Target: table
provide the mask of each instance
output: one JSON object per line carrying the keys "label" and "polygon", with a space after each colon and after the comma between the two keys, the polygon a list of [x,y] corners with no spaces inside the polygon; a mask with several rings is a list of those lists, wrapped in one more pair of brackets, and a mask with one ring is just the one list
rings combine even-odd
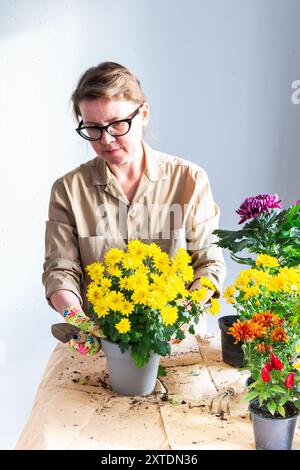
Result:
{"label": "table", "polygon": [[[218,335],[211,335],[204,338],[190,336],[180,344],[172,346],[172,355],[161,359],[161,364],[166,367],[167,375],[159,380],[153,393],[145,397],[129,397],[119,396],[110,389],[105,357],[102,352],[93,357],[83,357],[70,351],[66,345],[58,344],[50,358],[36,395],[31,415],[16,445],[16,449],[82,449],[86,450],[135,449],[161,450],[234,449],[250,450],[255,448],[252,426],[249,416],[244,389],[248,373],[229,366],[222,362],[220,347],[220,339]],[[217,413],[220,400],[216,398],[219,392],[226,390],[230,385],[236,392],[230,400],[230,416],[226,412],[226,405],[222,402],[225,412]],[[300,449],[300,430],[298,422],[295,434],[293,449]],[[208,407],[215,398],[211,412]]]}

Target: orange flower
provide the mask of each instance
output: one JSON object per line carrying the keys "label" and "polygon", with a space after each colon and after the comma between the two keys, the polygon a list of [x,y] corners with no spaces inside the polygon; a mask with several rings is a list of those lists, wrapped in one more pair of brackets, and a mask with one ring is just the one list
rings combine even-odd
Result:
{"label": "orange flower", "polygon": [[254,323],[250,320],[245,320],[243,323],[239,320],[233,324],[228,330],[230,334],[234,337],[236,343],[240,341],[250,341],[262,336],[264,336],[265,332],[264,328],[261,325]]}
{"label": "orange flower", "polygon": [[265,343],[263,342],[259,344],[257,344],[257,349],[258,353],[261,353],[265,351],[266,350]]}
{"label": "orange flower", "polygon": [[273,326],[278,326],[280,321],[279,315],[275,314],[274,314],[269,311],[266,312],[256,313],[252,315],[252,321],[261,325],[264,327],[269,328]]}
{"label": "orange flower", "polygon": [[287,342],[287,336],[285,330],[281,327],[277,327],[279,328],[274,329],[271,334],[271,340],[275,342]]}

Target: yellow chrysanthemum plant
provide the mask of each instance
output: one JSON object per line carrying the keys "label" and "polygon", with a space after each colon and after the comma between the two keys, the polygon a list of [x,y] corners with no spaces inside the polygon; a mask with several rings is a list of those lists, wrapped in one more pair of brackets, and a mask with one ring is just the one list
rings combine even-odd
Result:
{"label": "yellow chrysanthemum plant", "polygon": [[223,294],[229,304],[232,304],[238,314],[244,318],[250,318],[256,312],[270,310],[284,318],[288,318],[293,325],[299,325],[300,319],[300,266],[294,267],[280,267],[276,258],[263,254],[259,254],[256,259],[254,268],[242,270],[235,281],[234,285],[227,286]]}
{"label": "yellow chrysanthemum plant", "polygon": [[204,276],[200,280],[200,288],[190,292],[185,286],[194,280],[194,271],[191,265],[191,257],[184,248],[179,248],[173,257],[162,251],[156,243],[145,244],[139,240],[133,240],[128,243],[125,251],[118,248],[112,248],[104,254],[104,262],[95,262],[85,267],[91,279],[87,289],[87,298],[90,304],[89,314],[103,332],[103,336],[110,341],[118,344],[123,353],[131,347],[131,354],[137,367],[142,367],[149,359],[152,351],[162,356],[169,355],[171,350],[170,341],[172,337],[182,341],[185,336],[182,326],[187,324],[189,333],[195,334],[194,327],[199,321],[202,314],[207,311],[213,314],[218,314],[220,309],[217,299],[211,298],[208,303],[204,304],[209,290],[216,290],[212,281]]}
{"label": "yellow chrysanthemum plant", "polygon": [[229,304],[233,304],[238,316],[238,320],[230,329],[229,333],[235,338],[236,342],[242,341],[245,357],[245,366],[251,369],[252,375],[257,375],[259,367],[272,351],[282,357],[287,367],[299,357],[300,323],[300,266],[294,267],[281,267],[277,259],[266,254],[259,254],[255,261],[255,268],[247,269],[240,272],[233,285],[227,286],[223,294]]}

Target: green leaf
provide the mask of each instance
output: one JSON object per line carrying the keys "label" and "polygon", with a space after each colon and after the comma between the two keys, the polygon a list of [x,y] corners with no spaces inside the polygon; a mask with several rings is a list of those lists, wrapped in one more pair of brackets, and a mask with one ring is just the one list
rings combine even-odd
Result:
{"label": "green leaf", "polygon": [[176,334],[176,338],[179,340],[183,340],[185,337],[184,332],[180,329],[178,330],[177,330]]}
{"label": "green leaf", "polygon": [[276,408],[276,403],[272,400],[267,403],[267,408],[272,415],[274,416]]}
{"label": "green leaf", "polygon": [[194,325],[190,325],[188,330],[190,334],[194,335],[195,333]]}
{"label": "green leaf", "polygon": [[286,415],[285,410],[283,406],[281,405],[279,405],[278,407],[278,411],[284,418]]}
{"label": "green leaf", "polygon": [[136,351],[132,350],[131,355],[133,358],[137,367],[140,368],[144,365],[145,361],[142,355]]}
{"label": "green leaf", "polygon": [[300,400],[296,400],[293,402],[295,406],[299,409],[300,409]]}
{"label": "green leaf", "polygon": [[165,367],[161,365],[159,365],[157,377],[163,377],[167,375],[167,372]]}
{"label": "green leaf", "polygon": [[260,380],[258,380],[254,382],[249,385],[248,384],[248,388],[252,388],[255,387],[259,382],[260,384]]}
{"label": "green leaf", "polygon": [[128,343],[126,343],[120,342],[119,345],[119,347],[122,353],[127,352],[125,351],[129,349],[129,347]]}
{"label": "green leaf", "polygon": [[286,394],[286,390],[285,390],[281,387],[280,386],[275,384],[276,385],[271,385],[270,388],[270,390],[275,392],[278,393]]}
{"label": "green leaf", "polygon": [[284,405],[286,404],[289,399],[289,397],[287,396],[283,396],[285,397],[281,397],[279,401],[279,404],[283,406]]}
{"label": "green leaf", "polygon": [[248,393],[245,398],[249,401],[253,400],[254,399],[258,396],[258,393],[255,391],[251,391],[253,392]]}
{"label": "green leaf", "polygon": [[170,345],[166,342],[160,341],[158,340],[153,343],[153,348],[156,353],[162,356],[166,356],[170,354],[171,350]]}

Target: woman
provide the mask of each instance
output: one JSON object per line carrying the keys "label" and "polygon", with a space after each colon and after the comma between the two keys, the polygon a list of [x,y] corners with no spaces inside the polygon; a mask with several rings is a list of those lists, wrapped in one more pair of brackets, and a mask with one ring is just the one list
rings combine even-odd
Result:
{"label": "woman", "polygon": [[89,280],[84,268],[87,264],[103,259],[103,253],[113,245],[124,249],[128,240],[137,238],[147,243],[153,241],[172,256],[178,247],[185,247],[190,253],[195,273],[194,282],[189,286],[190,290],[198,287],[200,276],[207,276],[216,284],[218,296],[225,277],[225,266],[221,250],[213,244],[212,231],[218,227],[219,210],[213,201],[208,179],[203,169],[189,161],[154,150],[144,142],[142,135],[149,122],[149,107],[139,81],[127,68],[112,62],[105,62],[86,71],[81,78],[72,96],[73,109],[79,124],[76,130],[81,137],[89,141],[97,156],[57,180],[52,187],[46,231],[46,245],[43,278],[47,300],[52,307],[62,314],[71,306],[88,313],[86,290]]}

